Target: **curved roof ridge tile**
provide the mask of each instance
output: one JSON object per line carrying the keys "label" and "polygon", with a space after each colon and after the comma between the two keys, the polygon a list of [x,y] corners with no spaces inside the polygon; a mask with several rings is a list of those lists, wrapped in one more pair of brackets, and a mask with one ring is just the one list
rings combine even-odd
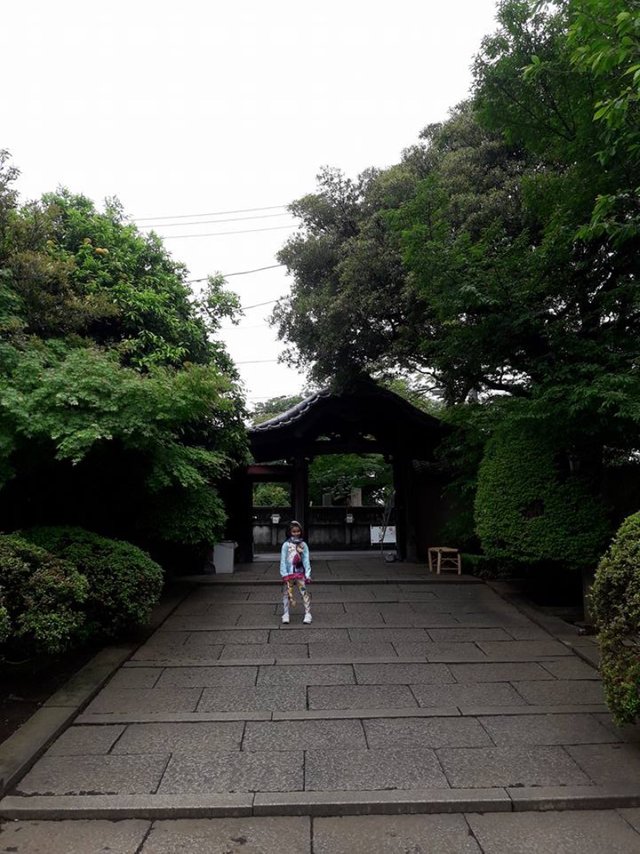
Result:
{"label": "curved roof ridge tile", "polygon": [[315,393],[306,398],[283,413],[278,415],[251,428],[250,432],[263,432],[283,426],[294,422],[300,419],[317,401],[331,396],[331,390],[325,389]]}

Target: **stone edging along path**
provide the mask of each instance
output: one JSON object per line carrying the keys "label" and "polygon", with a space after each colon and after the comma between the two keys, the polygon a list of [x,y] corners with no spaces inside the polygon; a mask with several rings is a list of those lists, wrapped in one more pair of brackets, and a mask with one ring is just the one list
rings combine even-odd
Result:
{"label": "stone edging along path", "polygon": [[[627,785],[581,785],[577,779],[570,785],[527,786],[524,779],[518,786],[496,785],[483,788],[424,788],[330,791],[331,785],[320,791],[308,790],[281,792],[251,791],[243,793],[171,790],[150,794],[94,794],[81,790],[94,787],[86,784],[77,788],[78,795],[65,795],[61,785],[58,795],[45,794],[56,789],[27,787],[21,796],[9,795],[0,802],[0,817],[9,819],[190,818],[279,815],[316,816],[474,812],[512,812],[542,810],[604,809],[640,806],[640,783]],[[104,724],[188,723],[230,721],[322,721],[359,719],[364,722],[382,718],[451,718],[554,714],[559,719],[565,715],[597,713],[604,711],[603,705],[559,706],[538,706],[532,705],[494,707],[470,702],[448,707],[406,707],[403,701],[394,708],[306,709],[302,707],[292,711],[248,710],[234,712],[180,711],[156,712],[152,706],[124,714],[125,708],[114,708],[110,714],[102,714],[98,706],[75,717],[73,731],[91,733],[85,726]],[[127,670],[130,676],[140,667],[165,668],[188,667],[192,670],[206,667],[219,672],[229,667],[267,667],[279,664],[308,666],[345,663],[338,655],[302,659],[287,657],[278,659],[277,644],[273,648],[274,658],[174,659],[155,656],[151,661],[127,660],[134,650],[121,654],[122,674]],[[349,660],[352,664],[371,663],[402,665],[415,662],[424,665],[425,657],[407,657],[399,652],[396,658],[351,653]],[[216,587],[255,586],[257,579],[244,577],[215,582]],[[439,586],[439,580],[404,575],[393,579],[393,583],[408,584],[429,582]],[[501,655],[493,658],[491,649],[502,644],[490,644],[483,661],[518,661]],[[274,629],[273,617],[251,623],[251,628]],[[349,608],[339,621],[329,620],[327,627],[349,626]],[[553,644],[544,642],[539,658],[556,658],[564,653],[545,651]],[[349,583],[344,577],[317,581],[317,585]],[[540,615],[541,620],[535,620],[548,636],[554,636],[553,626],[543,625],[544,615]],[[573,647],[562,630],[556,637],[569,650]],[[382,577],[367,578],[367,584],[386,584]],[[38,756],[34,757],[13,779],[22,776]],[[108,673],[93,690],[91,697],[108,678]],[[165,618],[179,605],[177,601],[165,612]],[[245,627],[239,623],[228,632],[240,631]],[[481,584],[477,579],[465,579],[464,586],[470,583]],[[558,621],[560,627],[571,633],[571,628]],[[81,708],[67,716],[67,724]],[[85,693],[82,709],[91,698]],[[369,628],[380,629],[382,624],[376,623]],[[362,621],[355,623],[357,630],[364,625]],[[493,590],[507,601],[501,590]],[[380,602],[388,602],[384,591]],[[296,633],[297,625],[286,628]],[[184,613],[200,613],[197,608]],[[256,598],[254,604],[268,600]],[[233,655],[239,647],[230,647]],[[227,595],[227,606],[233,600]],[[119,666],[112,663],[111,672]],[[454,661],[475,659],[448,659]]]}

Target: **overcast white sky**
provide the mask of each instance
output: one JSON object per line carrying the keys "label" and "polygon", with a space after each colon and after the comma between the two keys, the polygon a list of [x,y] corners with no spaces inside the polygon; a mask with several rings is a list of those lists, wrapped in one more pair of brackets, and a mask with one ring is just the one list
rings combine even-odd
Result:
{"label": "overcast white sky", "polygon": [[[181,235],[285,226],[293,222],[288,215],[236,222],[183,225],[195,221],[284,213],[283,208],[215,217],[189,215],[283,205],[315,189],[315,176],[322,165],[338,166],[352,177],[368,166],[391,166],[426,124],[446,118],[448,109],[465,97],[470,84],[470,64],[483,36],[494,29],[495,0],[230,0],[114,0],[99,4],[85,0],[17,0],[3,5],[0,35],[0,70],[3,83],[0,147],[9,148],[22,175],[18,186],[25,201],[61,184],[99,201],[116,194],[132,218],[168,217],[158,233]],[[196,279],[215,272],[228,273],[276,264],[273,256],[293,229],[170,239],[166,245]],[[271,306],[249,310],[239,328],[224,332],[231,354],[238,363],[277,359],[282,347],[266,322]],[[305,380],[286,367],[269,362],[239,365],[250,401],[299,391]],[[276,299],[289,291],[285,270],[277,269],[228,279],[246,305]]]}

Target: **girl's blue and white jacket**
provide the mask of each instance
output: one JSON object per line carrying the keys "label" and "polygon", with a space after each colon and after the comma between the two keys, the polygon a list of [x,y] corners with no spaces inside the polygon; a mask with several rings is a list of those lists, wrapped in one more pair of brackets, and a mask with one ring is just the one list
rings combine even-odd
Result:
{"label": "girl's blue and white jacket", "polygon": [[295,567],[293,561],[294,556],[298,550],[298,546],[302,546],[301,558],[304,571],[304,576],[308,581],[311,577],[311,568],[308,545],[304,541],[297,543],[288,538],[283,544],[281,551],[280,570],[281,577],[285,579],[290,576],[296,576],[301,577],[300,567]]}

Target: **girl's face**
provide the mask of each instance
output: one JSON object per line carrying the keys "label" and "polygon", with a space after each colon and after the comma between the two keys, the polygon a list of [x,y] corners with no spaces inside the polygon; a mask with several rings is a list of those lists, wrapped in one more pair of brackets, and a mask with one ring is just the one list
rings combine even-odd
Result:
{"label": "girl's face", "polygon": [[291,536],[296,537],[300,537],[302,533],[300,528],[296,526],[295,526],[291,528]]}

